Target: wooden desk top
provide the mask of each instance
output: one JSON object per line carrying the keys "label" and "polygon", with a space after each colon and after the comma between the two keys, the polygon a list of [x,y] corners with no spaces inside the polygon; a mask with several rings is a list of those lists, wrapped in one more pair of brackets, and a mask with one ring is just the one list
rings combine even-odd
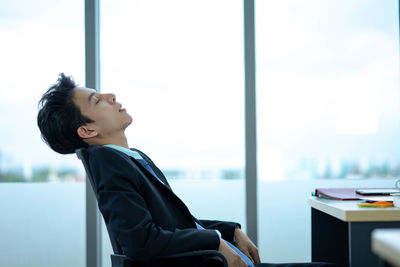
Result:
{"label": "wooden desk top", "polygon": [[389,221],[400,221],[400,209],[395,207],[385,208],[360,208],[356,205],[361,202],[358,200],[337,200],[323,199],[315,197],[308,197],[308,203],[311,207],[330,215],[339,219],[346,222],[367,222],[378,221],[382,222]]}
{"label": "wooden desk top", "polygon": [[371,243],[372,251],[380,257],[394,266],[400,267],[400,229],[376,229],[371,233],[372,239]]}

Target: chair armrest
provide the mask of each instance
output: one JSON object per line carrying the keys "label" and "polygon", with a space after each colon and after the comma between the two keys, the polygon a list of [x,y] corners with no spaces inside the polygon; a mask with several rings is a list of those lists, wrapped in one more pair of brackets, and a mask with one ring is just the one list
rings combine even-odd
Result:
{"label": "chair armrest", "polygon": [[198,256],[204,256],[219,257],[222,261],[224,267],[228,267],[228,265],[225,257],[223,254],[216,250],[197,250],[199,251],[194,251],[178,253],[163,257],[162,258],[162,259],[175,258],[183,257]]}
{"label": "chair armrest", "polygon": [[[194,251],[178,253],[163,257],[160,259],[169,259],[185,257],[198,256],[202,256],[219,257],[222,261],[224,267],[228,267],[228,265],[226,259],[223,254],[216,250],[197,250],[199,251]],[[111,257],[112,267],[132,267],[135,262],[131,259],[124,255],[118,254],[112,254]]]}
{"label": "chair armrest", "polygon": [[111,254],[111,259],[112,267],[132,267],[134,263],[134,261],[126,256],[125,255],[117,254]]}

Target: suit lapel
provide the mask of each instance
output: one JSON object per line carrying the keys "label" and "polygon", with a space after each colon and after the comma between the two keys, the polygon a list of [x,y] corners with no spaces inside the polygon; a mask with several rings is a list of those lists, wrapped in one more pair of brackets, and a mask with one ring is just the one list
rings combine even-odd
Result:
{"label": "suit lapel", "polygon": [[163,182],[162,182],[139,163],[136,159],[131,156],[129,156],[132,160],[136,166],[138,168],[144,173],[146,177],[152,177],[149,179],[157,180],[156,183],[160,185],[160,186],[168,191],[165,192],[169,192],[174,199],[180,204],[182,208],[186,210],[186,211],[189,216],[191,223],[193,224],[192,227],[196,227],[195,223],[197,220],[201,226],[201,223],[196,219],[193,216],[190,212],[186,205],[172,190],[167,181],[167,180],[163,174],[147,156],[143,153],[142,152],[135,149],[131,149],[138,152],[142,157],[150,166],[152,169],[156,174]]}

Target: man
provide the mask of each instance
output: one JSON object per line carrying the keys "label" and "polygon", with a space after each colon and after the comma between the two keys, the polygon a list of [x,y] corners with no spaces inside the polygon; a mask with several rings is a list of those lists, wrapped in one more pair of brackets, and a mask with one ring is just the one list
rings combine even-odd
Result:
{"label": "man", "polygon": [[[139,262],[146,263],[154,262],[158,258],[180,252],[209,249],[218,250],[226,257],[229,266],[253,266],[260,263],[258,250],[249,238],[241,231],[239,223],[199,220],[193,217],[186,206],[172,191],[164,175],[145,154],[138,150],[130,150],[124,130],[132,123],[132,118],[117,100],[114,94],[101,94],[92,89],[77,86],[73,80],[61,73],[56,84],[50,87],[39,102],[38,124],[44,140],[54,151],[63,154],[74,153],[77,148],[86,147],[89,154],[89,164],[95,180],[95,189],[98,194],[98,205],[105,221],[110,227],[125,255]],[[316,263],[317,264],[303,264],[300,266],[330,266]],[[271,266],[267,264],[259,264],[265,266]]]}

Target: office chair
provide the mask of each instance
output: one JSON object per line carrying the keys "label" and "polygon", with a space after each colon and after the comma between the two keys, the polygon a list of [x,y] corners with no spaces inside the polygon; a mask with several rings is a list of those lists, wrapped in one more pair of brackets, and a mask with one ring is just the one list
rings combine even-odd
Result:
{"label": "office chair", "polygon": [[[114,254],[111,255],[112,267],[133,267],[138,263],[124,255],[122,249],[120,245],[114,237],[109,225],[106,224],[107,229],[113,250]],[[162,259],[171,260],[185,257],[202,256],[215,257],[219,257],[222,261],[224,267],[228,266],[226,259],[223,254],[218,251],[214,250],[199,250],[195,251],[178,253],[168,256],[160,258]],[[86,172],[87,177],[98,201],[98,197],[97,190],[95,189],[94,180],[91,174],[89,163],[88,153],[85,148],[80,148],[75,151],[76,155],[82,162]]]}

